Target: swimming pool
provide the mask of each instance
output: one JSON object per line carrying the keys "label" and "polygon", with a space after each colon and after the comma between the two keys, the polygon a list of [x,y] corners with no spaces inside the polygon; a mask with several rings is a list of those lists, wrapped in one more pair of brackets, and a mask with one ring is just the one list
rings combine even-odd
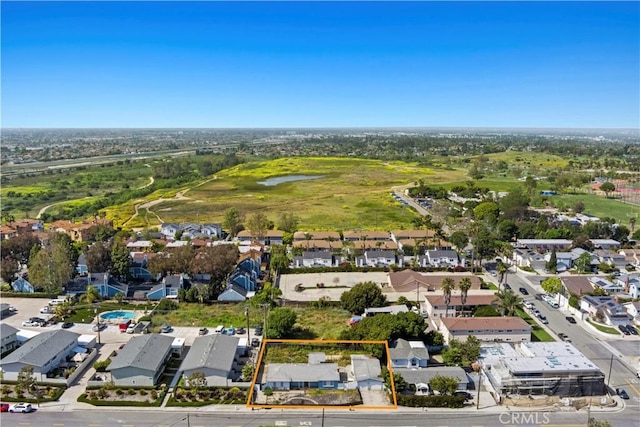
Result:
{"label": "swimming pool", "polygon": [[110,311],[100,314],[100,318],[103,320],[108,321],[123,320],[134,319],[136,315],[135,311],[116,310],[114,311]]}

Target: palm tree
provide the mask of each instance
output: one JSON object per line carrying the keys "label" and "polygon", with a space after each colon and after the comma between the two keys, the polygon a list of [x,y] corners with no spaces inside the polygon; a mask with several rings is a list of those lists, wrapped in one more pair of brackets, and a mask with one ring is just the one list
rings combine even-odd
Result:
{"label": "palm tree", "polygon": [[84,297],[86,303],[91,304],[101,299],[101,296],[97,289],[94,286],[90,285],[86,287],[86,293]]}
{"label": "palm tree", "polygon": [[460,281],[458,285],[459,290],[461,291],[461,295],[462,311],[464,313],[465,306],[467,299],[468,290],[470,289],[472,285],[471,281],[469,277],[463,277]]}
{"label": "palm tree", "polygon": [[448,317],[448,308],[450,303],[452,291],[455,289],[455,283],[453,279],[449,277],[447,277],[442,280],[441,287],[444,297],[444,301],[446,306],[445,311],[445,317]]}
{"label": "palm tree", "polygon": [[515,312],[516,308],[522,304],[522,298],[514,293],[513,290],[505,289],[496,293],[496,297],[494,301],[498,301],[498,307],[502,313],[503,316],[512,316]]}
{"label": "palm tree", "polygon": [[507,265],[502,262],[499,262],[496,269],[499,277],[499,291],[501,288],[501,286],[506,279],[506,276],[508,272],[508,268]]}

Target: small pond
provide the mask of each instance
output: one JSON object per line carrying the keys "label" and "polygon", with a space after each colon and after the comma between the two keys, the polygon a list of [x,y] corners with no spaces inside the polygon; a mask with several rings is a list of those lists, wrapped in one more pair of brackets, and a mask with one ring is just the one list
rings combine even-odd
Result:
{"label": "small pond", "polygon": [[290,175],[286,176],[274,177],[263,181],[259,181],[256,183],[266,186],[275,186],[282,183],[306,180],[316,179],[324,177],[324,175]]}

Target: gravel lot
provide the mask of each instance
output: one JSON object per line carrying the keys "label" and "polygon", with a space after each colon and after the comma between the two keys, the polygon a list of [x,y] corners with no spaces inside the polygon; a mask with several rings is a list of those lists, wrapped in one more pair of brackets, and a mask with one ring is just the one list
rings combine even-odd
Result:
{"label": "gravel lot", "polygon": [[[327,272],[323,273],[291,274],[281,275],[279,285],[283,293],[283,299],[294,301],[315,301],[324,296],[328,297],[333,301],[338,301],[342,293],[347,291],[358,283],[370,281],[380,285],[388,283],[388,277],[386,272],[371,272],[367,273],[357,272]],[[295,285],[301,284],[305,289],[301,292],[295,292]],[[323,283],[325,288],[317,288],[317,283]]]}

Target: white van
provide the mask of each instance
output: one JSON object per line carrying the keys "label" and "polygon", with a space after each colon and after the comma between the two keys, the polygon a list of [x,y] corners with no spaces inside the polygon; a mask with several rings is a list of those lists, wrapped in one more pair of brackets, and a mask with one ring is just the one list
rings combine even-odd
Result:
{"label": "white van", "polygon": [[214,332],[217,333],[222,333],[222,332],[224,329],[224,325],[219,325],[215,328]]}
{"label": "white van", "polygon": [[48,305],[52,306],[56,306],[62,304],[66,302],[66,299],[62,298],[59,298],[51,300],[48,303]]}

